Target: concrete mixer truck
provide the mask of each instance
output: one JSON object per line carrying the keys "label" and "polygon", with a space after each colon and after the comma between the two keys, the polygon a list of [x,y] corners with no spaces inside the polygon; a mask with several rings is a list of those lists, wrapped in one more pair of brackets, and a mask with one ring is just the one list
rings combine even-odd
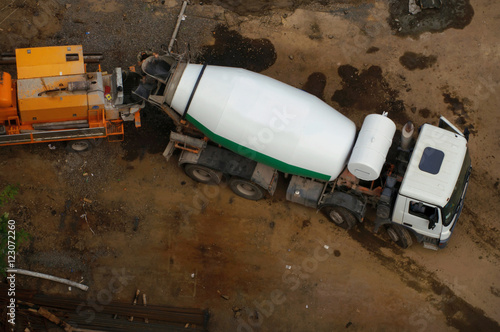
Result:
{"label": "concrete mixer truck", "polygon": [[375,230],[384,227],[392,240],[405,249],[414,239],[431,249],[445,248],[462,209],[471,171],[471,161],[467,147],[467,136],[442,117],[438,127],[428,124],[421,126],[415,141],[412,124],[405,125],[400,136],[395,134],[397,126],[384,114],[371,114],[366,117],[359,133],[352,121],[313,95],[263,75],[237,68],[192,64],[173,54],[141,56],[142,64],[127,69],[115,68],[112,73],[86,73],[81,45],[16,49],[18,79],[13,81],[7,73],[0,73],[0,145],[34,143],[67,140],[72,150],[81,151],[88,149],[90,140],[104,137],[119,139],[123,134],[123,121],[134,121],[140,126],[140,111],[146,101],[163,109],[177,126],[163,155],[169,160],[176,150],[180,151],[178,163],[192,180],[211,185],[217,185],[224,181],[236,195],[255,201],[275,193],[279,176],[288,178],[286,199],[321,211],[335,224],[348,230],[363,220],[369,205],[376,210]]}
{"label": "concrete mixer truck", "polygon": [[462,209],[471,171],[471,162],[467,146],[468,134],[462,132],[441,116],[438,127],[428,124],[421,125],[416,141],[413,140],[413,125],[409,122],[402,130],[401,137],[394,140],[396,125],[384,114],[371,114],[366,117],[358,134],[352,121],[313,95],[263,75],[238,68],[193,64],[168,54],[162,56],[156,55],[146,58],[137,71],[144,77],[134,94],[164,110],[174,121],[176,125],[164,154],[168,161],[176,150],[181,150],[178,162],[189,177],[198,182],[215,185],[225,180],[236,195],[252,200],[259,200],[265,196],[274,194],[280,173],[289,179],[285,199],[322,211],[330,221],[347,230],[363,220],[368,206],[376,209],[375,231],[384,226],[393,241],[403,248],[409,247],[414,239],[430,249],[444,248],[448,242]]}

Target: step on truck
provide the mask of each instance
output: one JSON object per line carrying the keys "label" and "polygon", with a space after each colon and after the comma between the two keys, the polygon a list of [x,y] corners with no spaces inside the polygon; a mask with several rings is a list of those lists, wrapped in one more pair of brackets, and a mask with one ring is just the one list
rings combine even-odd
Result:
{"label": "step on truck", "polygon": [[17,79],[13,79],[9,73],[0,71],[0,146],[36,143],[49,143],[59,141],[67,141],[68,150],[85,151],[91,148],[95,140],[106,138],[111,141],[121,141],[124,134],[123,121],[136,121],[136,125],[140,126],[139,112],[145,102],[131,93],[131,88],[136,86],[141,77],[135,73],[122,72],[119,68],[108,74],[100,71],[87,72],[81,45],[73,45],[16,49],[15,56],[17,71]]}
{"label": "step on truck", "polygon": [[164,153],[168,161],[176,150],[180,150],[178,162],[190,178],[201,183],[216,185],[225,180],[235,194],[253,201],[274,194],[281,173],[289,179],[285,199],[322,211],[330,221],[347,230],[363,221],[368,205],[376,209],[375,232],[382,226],[386,229],[390,238],[404,249],[410,246],[414,238],[426,248],[437,250],[446,246],[461,213],[471,171],[471,161],[467,147],[468,131],[463,133],[441,116],[438,127],[426,123],[415,132],[413,124],[407,123],[401,131],[401,135],[396,135],[396,125],[384,114],[371,114],[366,117],[359,132],[352,121],[313,95],[263,75],[242,69],[189,63],[171,54],[147,56],[137,70],[143,80],[133,93],[164,110],[174,121],[177,130],[171,132],[170,141]]}

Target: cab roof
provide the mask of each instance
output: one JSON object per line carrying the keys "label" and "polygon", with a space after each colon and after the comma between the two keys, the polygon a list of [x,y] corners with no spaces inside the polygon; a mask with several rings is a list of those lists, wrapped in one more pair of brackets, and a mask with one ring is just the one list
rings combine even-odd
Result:
{"label": "cab roof", "polygon": [[446,205],[452,194],[465,158],[467,147],[467,141],[462,135],[428,124],[424,124],[421,128],[419,135],[400,189],[400,194],[409,197],[431,204],[442,207]]}

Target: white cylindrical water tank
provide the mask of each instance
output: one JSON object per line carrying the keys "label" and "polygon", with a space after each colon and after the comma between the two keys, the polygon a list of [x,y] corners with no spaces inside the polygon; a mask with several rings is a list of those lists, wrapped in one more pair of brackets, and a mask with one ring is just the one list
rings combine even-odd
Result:
{"label": "white cylindrical water tank", "polygon": [[396,127],[393,121],[384,115],[374,114],[370,114],[365,119],[348,163],[348,170],[359,179],[367,181],[371,181],[378,178],[385,162],[388,151],[391,146],[393,137],[396,131]]}
{"label": "white cylindrical water tank", "polygon": [[187,64],[173,96],[170,106],[180,114],[185,114],[186,119],[213,141],[239,154],[270,166],[287,173],[329,181],[338,177],[345,167],[355,140],[356,128],[353,122],[313,95],[263,75],[242,69],[216,66],[207,66],[201,76],[202,65]]}

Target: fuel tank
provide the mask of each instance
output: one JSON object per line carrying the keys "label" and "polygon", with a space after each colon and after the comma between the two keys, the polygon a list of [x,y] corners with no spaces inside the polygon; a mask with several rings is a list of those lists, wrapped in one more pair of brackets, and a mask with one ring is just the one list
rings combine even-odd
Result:
{"label": "fuel tank", "polygon": [[372,181],[378,178],[385,162],[387,154],[391,146],[393,137],[396,130],[396,126],[393,121],[386,116],[386,114],[382,115],[378,114],[370,114],[365,118],[357,140],[348,163],[348,168],[351,173],[361,180]]}
{"label": "fuel tank", "polygon": [[352,121],[313,95],[266,76],[239,68],[187,64],[173,94],[170,105],[174,110],[184,117],[212,140],[228,149],[246,157],[268,165],[286,173],[329,181],[338,177],[345,167],[355,141],[356,127]]}

